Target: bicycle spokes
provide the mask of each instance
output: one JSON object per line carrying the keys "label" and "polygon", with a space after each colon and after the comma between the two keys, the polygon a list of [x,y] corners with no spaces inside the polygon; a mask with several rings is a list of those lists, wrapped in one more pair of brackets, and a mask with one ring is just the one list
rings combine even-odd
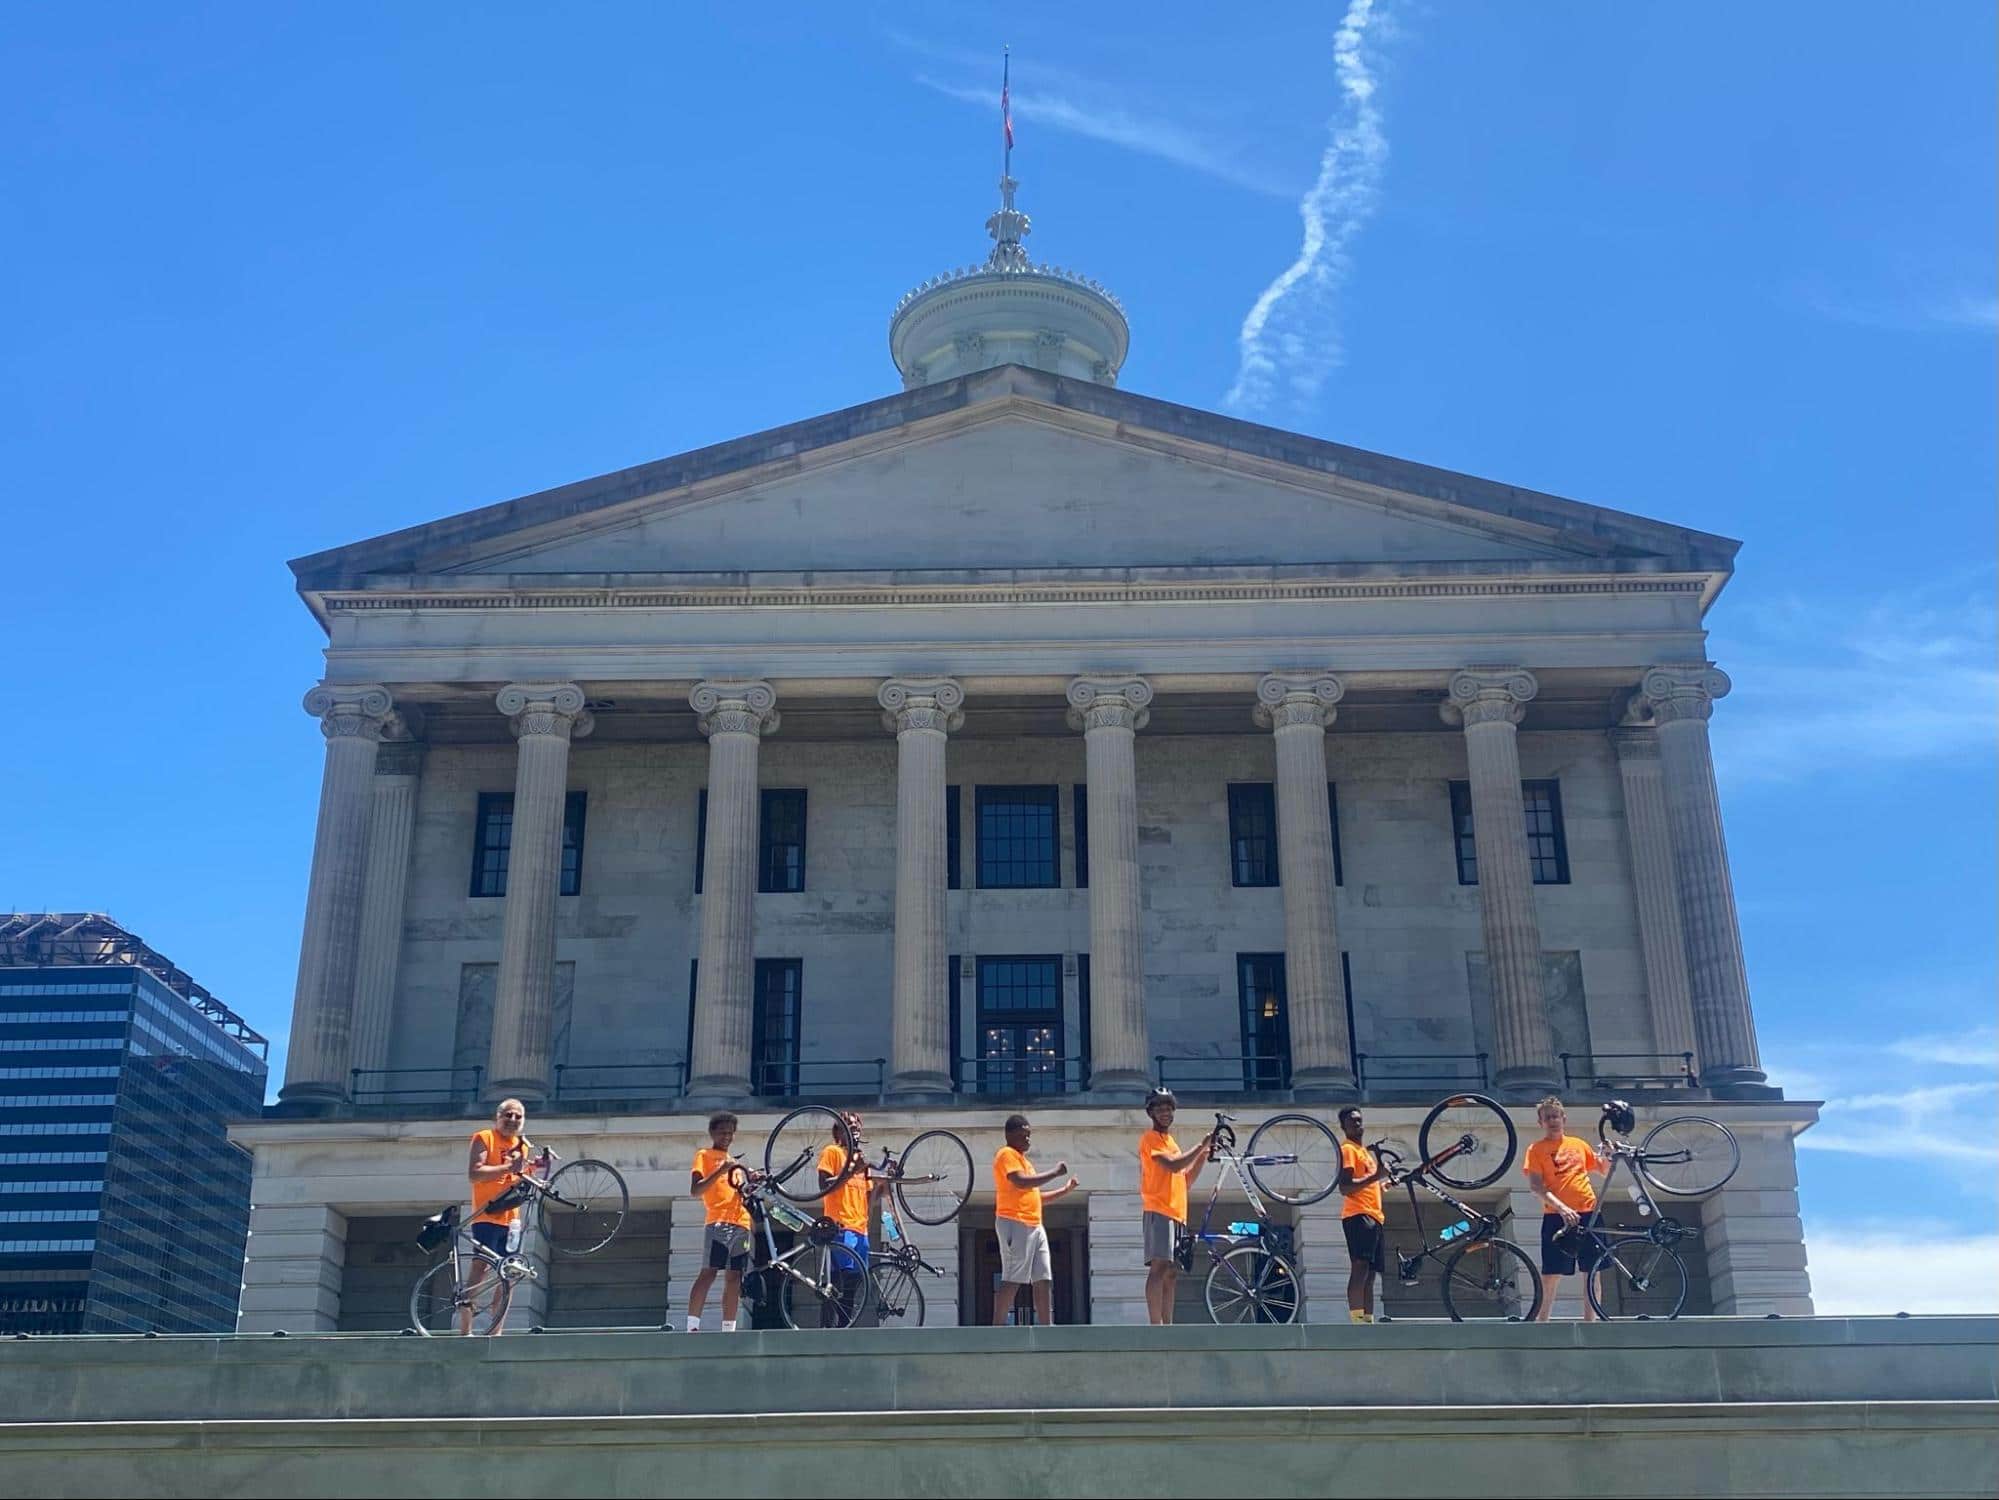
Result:
{"label": "bicycle spokes", "polygon": [[1418,1148],[1432,1175],[1445,1184],[1461,1190],[1479,1189],[1499,1179],[1513,1160],[1517,1139],[1512,1121],[1500,1104],[1484,1096],[1466,1093],[1441,1101],[1426,1117],[1419,1130]]}
{"label": "bicycle spokes", "polygon": [[1636,1153],[1636,1163],[1643,1177],[1662,1192],[1690,1198],[1716,1190],[1732,1177],[1740,1162],[1740,1148],[1733,1134],[1721,1123],[1697,1116],[1681,1116],[1663,1121],[1646,1136]]}
{"label": "bicycle spokes", "polygon": [[1208,1277],[1205,1293],[1210,1319],[1217,1324],[1288,1324],[1297,1320],[1304,1300],[1295,1270],[1284,1257],[1251,1245],[1241,1245],[1218,1257]]}

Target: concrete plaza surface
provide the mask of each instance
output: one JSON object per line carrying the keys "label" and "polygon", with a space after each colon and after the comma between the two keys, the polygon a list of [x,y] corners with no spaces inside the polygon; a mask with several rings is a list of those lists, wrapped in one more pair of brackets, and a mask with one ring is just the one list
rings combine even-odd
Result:
{"label": "concrete plaza surface", "polygon": [[1999,1482],[1999,1318],[1826,1319],[1520,1326],[1403,1322],[1372,1327],[961,1329],[702,1335],[631,1331],[569,1332],[467,1341],[356,1335],[40,1339],[0,1342],[0,1469],[17,1495],[287,1495],[556,1493],[681,1494],[700,1488],[745,1495],[823,1492],[829,1471],[915,1495],[1318,1494],[1546,1494],[1559,1468],[1565,1493],[1991,1496]]}

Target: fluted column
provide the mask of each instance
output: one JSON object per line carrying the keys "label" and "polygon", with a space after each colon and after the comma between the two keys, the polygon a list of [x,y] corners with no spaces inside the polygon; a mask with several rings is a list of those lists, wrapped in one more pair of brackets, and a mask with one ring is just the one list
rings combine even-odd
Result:
{"label": "fluted column", "polygon": [[947,945],[945,932],[947,831],[945,813],[947,735],[962,725],[963,688],[950,679],[890,679],[877,691],[885,727],[896,734],[898,755],[896,821],[897,851],[892,1008],[892,1090],[899,1095],[942,1096],[951,1093],[951,1051],[957,1040],[949,1035]]}
{"label": "fluted column", "polygon": [[1148,721],[1152,689],[1142,678],[1077,678],[1067,688],[1070,727],[1084,731],[1086,742],[1090,876],[1092,1090],[1141,1090],[1149,1080],[1148,1033],[1144,1004],[1141,893],[1137,856],[1137,816],[1134,735]]}
{"label": "fluted column", "polygon": [[761,738],[779,727],[774,690],[762,681],[711,681],[698,684],[689,697],[702,734],[709,739],[708,803],[697,987],[688,1094],[698,1100],[735,1099],[749,1095],[754,969],[754,914],[758,827],[758,751]]}
{"label": "fluted column", "polygon": [[1705,662],[1659,666],[1645,673],[1641,691],[1658,727],[1665,799],[1670,821],[1701,1077],[1708,1086],[1764,1082],[1750,1008],[1737,911],[1722,828],[1707,724],[1715,701],[1732,688],[1727,675]]}
{"label": "fluted column", "polygon": [[1493,1010],[1497,1086],[1524,1091],[1554,1087],[1557,1080],[1551,1027],[1546,1004],[1542,951],[1525,830],[1516,730],[1539,686],[1532,674],[1519,668],[1479,667],[1454,673],[1442,712],[1447,723],[1462,724],[1466,744],[1483,933]]}
{"label": "fluted column", "polygon": [[522,683],[503,688],[495,700],[517,741],[517,764],[501,948],[485,1092],[491,1098],[516,1095],[531,1103],[547,1097],[552,1069],[557,899],[560,887],[563,831],[571,740],[588,734],[593,726],[581,689],[569,683]]}
{"label": "fluted column", "polygon": [[1344,685],[1333,675],[1310,677],[1269,674],[1258,683],[1255,721],[1273,731],[1277,766],[1276,794],[1280,877],[1285,919],[1286,951],[1285,973],[1293,1087],[1350,1097],[1355,1088],[1335,907],[1335,885],[1324,737],[1335,718]]}
{"label": "fluted column", "polygon": [[307,693],[304,709],[319,718],[327,748],[309,883],[282,1100],[289,1103],[330,1104],[346,1099],[371,791],[378,746],[392,720],[392,698],[386,689],[377,685],[319,686]]}
{"label": "fluted column", "polygon": [[395,991],[398,973],[416,802],[424,745],[415,739],[385,740],[378,750],[372,785],[357,966],[350,1069],[373,1070],[387,1068]]}
{"label": "fluted column", "polygon": [[1641,944],[1655,1047],[1669,1057],[1692,1052],[1699,1067],[1671,831],[1663,785],[1658,733],[1653,728],[1627,724],[1608,733],[1619,763]]}

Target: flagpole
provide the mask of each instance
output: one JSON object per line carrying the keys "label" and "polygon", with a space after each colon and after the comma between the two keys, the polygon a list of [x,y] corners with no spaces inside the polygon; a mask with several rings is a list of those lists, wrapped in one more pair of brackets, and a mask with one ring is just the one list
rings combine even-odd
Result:
{"label": "flagpole", "polygon": [[1003,179],[1010,177],[1010,162],[1011,142],[1008,127],[1008,112],[1010,108],[1010,46],[1003,49],[1002,129],[1003,149]]}

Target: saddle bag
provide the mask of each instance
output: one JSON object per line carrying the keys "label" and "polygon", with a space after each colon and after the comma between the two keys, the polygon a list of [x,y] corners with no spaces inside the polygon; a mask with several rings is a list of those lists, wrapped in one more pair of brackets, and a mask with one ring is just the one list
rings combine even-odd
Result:
{"label": "saddle bag", "polygon": [[457,1230],[459,1217],[459,1207],[454,1204],[446,1207],[423,1221],[416,1240],[420,1248],[427,1252],[433,1252],[449,1243]]}

